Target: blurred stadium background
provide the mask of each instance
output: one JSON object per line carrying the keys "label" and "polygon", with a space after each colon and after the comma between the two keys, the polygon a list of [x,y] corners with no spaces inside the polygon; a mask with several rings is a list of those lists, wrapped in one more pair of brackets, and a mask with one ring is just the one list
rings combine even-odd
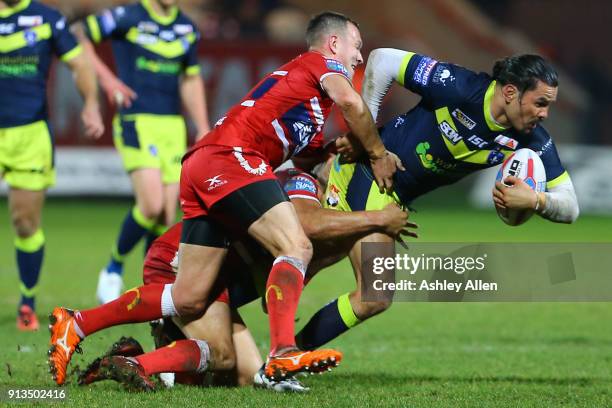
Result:
{"label": "blurred stadium background", "polygon": [[[551,59],[561,73],[559,100],[545,125],[552,135],[575,184],[583,215],[574,226],[555,225],[535,218],[522,228],[508,228],[497,219],[490,203],[490,189],[495,175],[486,172],[416,202],[423,241],[474,241],[612,242],[612,130],[606,120],[612,115],[612,55],[605,39],[612,38],[612,2],[593,0],[409,0],[179,0],[179,4],[198,25],[203,35],[200,53],[212,123],[245,94],[258,78],[304,49],[303,34],[309,16],[325,9],[341,11],[360,21],[366,52],[381,45],[412,50],[489,73],[495,59],[513,53],[537,52]],[[310,405],[324,401],[339,405],[378,405],[384,401],[397,405],[507,406],[607,406],[610,402],[612,339],[606,327],[612,316],[610,304],[435,304],[397,304],[392,310],[334,343],[347,354],[345,371],[308,383],[317,389],[316,399],[294,399],[242,391],[230,394],[222,390],[196,394],[181,389],[154,400],[121,394],[116,387],[97,387],[99,394],[76,390],[71,405],[107,405],[112,398],[121,398],[123,406],[174,405],[187,405],[195,394],[205,402],[242,406]],[[49,244],[41,278],[39,309],[41,316],[57,304],[79,308],[93,306],[96,277],[106,258],[120,219],[131,204],[131,187],[112,145],[110,120],[114,112],[105,105],[107,131],[101,140],[93,143],[83,137],[79,123],[80,100],[69,71],[57,63],[51,77],[49,103],[56,142],[57,186],[52,189],[42,217]],[[0,341],[8,346],[1,349],[0,385],[52,385],[43,360],[48,338],[45,330],[35,334],[15,333],[14,309],[18,299],[18,284],[9,219],[5,217],[0,230],[0,299]],[[307,289],[300,308],[298,327],[325,302],[353,286],[348,264],[342,263]],[[116,328],[86,341],[86,356],[75,360],[81,365],[106,349],[121,334],[134,334],[150,349],[146,325],[134,328]],[[57,7],[73,21],[105,7],[126,3],[118,0],[44,0]],[[383,121],[409,108],[418,100],[408,92],[396,88],[385,101]],[[263,351],[267,342],[267,325],[257,304],[243,310]],[[126,264],[126,287],[140,284],[141,258],[137,250]],[[331,136],[343,126],[337,117],[326,130]],[[5,198],[0,199],[0,212],[7,214]],[[108,56],[108,44],[99,49]],[[5,194],[7,185],[0,185],[0,194]]]}
{"label": "blurred stadium background", "polygon": [[[612,3],[593,0],[584,1],[578,7],[573,0],[495,0],[387,0],[380,2],[365,1],[317,0],[181,0],[180,5],[197,24],[203,35],[200,49],[202,72],[206,84],[210,118],[213,123],[234,103],[242,97],[261,76],[304,49],[303,33],[310,15],[324,9],[332,9],[349,14],[361,23],[366,52],[381,45],[416,51],[460,64],[472,69],[489,72],[495,59],[515,53],[533,52],[542,54],[554,62],[561,75],[559,99],[545,125],[560,148],[560,153],[572,175],[583,213],[612,214],[612,181],[602,175],[610,173],[612,160],[612,130],[606,120],[612,113],[612,60],[609,47],[601,46],[600,40],[612,37],[612,29],[605,21],[612,13]],[[58,147],[57,156],[58,183],[50,195],[131,196],[129,180],[122,170],[118,155],[113,151],[110,121],[113,112],[106,107],[107,130],[103,138],[94,143],[85,139],[79,127],[78,113],[81,102],[68,70],[57,63],[51,77],[49,98],[51,119]],[[478,207],[490,207],[489,188],[492,171],[473,178],[454,189],[465,202]],[[125,0],[44,0],[75,20],[112,5],[125,4]],[[396,90],[386,99],[382,121],[405,111],[417,101],[416,96],[403,90]],[[333,136],[342,125],[337,115],[325,131]],[[109,44],[101,46],[101,52],[109,55]],[[5,193],[6,185],[0,187],[0,193]]]}

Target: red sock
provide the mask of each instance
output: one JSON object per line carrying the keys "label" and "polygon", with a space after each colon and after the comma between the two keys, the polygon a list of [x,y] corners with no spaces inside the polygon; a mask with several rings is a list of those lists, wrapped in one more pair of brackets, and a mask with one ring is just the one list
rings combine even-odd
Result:
{"label": "red sock", "polygon": [[268,278],[266,288],[266,301],[270,326],[271,348],[270,352],[273,356],[278,350],[289,347],[295,347],[295,316],[300,296],[304,286],[302,273],[293,265],[287,261],[281,260],[274,263]]}
{"label": "red sock", "polygon": [[[205,342],[201,341],[199,345],[197,340],[179,340],[167,346],[163,347],[151,352],[140,355],[136,359],[144,369],[146,375],[151,375],[166,372],[172,372],[176,373],[202,371],[206,368],[206,363],[208,359],[208,347]],[[202,351],[206,354],[202,360]],[[204,367],[200,367],[202,361]],[[205,350],[200,349],[204,346]]]}
{"label": "red sock", "polygon": [[109,303],[90,309],[76,312],[75,315],[76,322],[84,335],[88,335],[100,330],[113,326],[122,324],[144,322],[161,318],[161,299],[165,284],[151,284],[129,290],[123,294],[117,299]]}

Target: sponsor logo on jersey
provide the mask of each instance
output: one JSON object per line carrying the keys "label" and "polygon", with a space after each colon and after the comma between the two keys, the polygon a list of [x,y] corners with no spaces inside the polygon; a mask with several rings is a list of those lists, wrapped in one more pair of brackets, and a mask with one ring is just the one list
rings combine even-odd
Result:
{"label": "sponsor logo on jersey", "polygon": [[180,73],[181,68],[181,64],[179,62],[159,60],[150,60],[146,58],[141,56],[136,59],[136,68],[139,70],[143,70],[155,73],[176,75]]}
{"label": "sponsor logo on jersey", "polygon": [[187,24],[177,24],[173,26],[173,28],[174,32],[178,35],[182,36],[183,35],[188,34],[193,32],[193,28],[191,25]]}
{"label": "sponsor logo on jersey", "polygon": [[145,21],[143,21],[138,24],[137,28],[139,32],[151,34],[155,34],[159,31],[159,27],[156,23]]}
{"label": "sponsor logo on jersey", "polygon": [[34,76],[38,73],[39,55],[32,55],[30,56],[10,56],[0,57],[0,77],[30,77]]}
{"label": "sponsor logo on jersey", "polygon": [[18,17],[18,21],[17,22],[18,26],[23,27],[30,27],[37,26],[43,24],[43,17],[39,15],[31,16],[30,16],[23,15]]}
{"label": "sponsor logo on jersey", "polygon": [[419,63],[413,75],[413,80],[418,83],[424,86],[428,84],[433,68],[438,62],[438,61],[429,57],[423,57]]}
{"label": "sponsor logo on jersey", "polygon": [[444,86],[446,86],[448,82],[449,83],[453,82],[455,79],[455,77],[451,75],[451,71],[443,65],[438,65],[434,73],[432,81],[435,83],[440,83]]}
{"label": "sponsor logo on jersey", "polygon": [[159,33],[159,37],[164,40],[170,42],[170,41],[174,41],[176,38],[175,32],[170,30],[164,30]]}
{"label": "sponsor logo on jersey", "polygon": [[339,72],[348,77],[349,77],[349,73],[345,66],[340,62],[336,60],[332,59],[326,59],[325,58],[326,66],[329,70]]}
{"label": "sponsor logo on jersey", "polygon": [[327,194],[326,201],[327,205],[331,207],[335,207],[338,205],[339,201],[339,193],[340,191],[335,185],[331,184],[329,188],[329,190]]}
{"label": "sponsor logo on jersey", "polygon": [[394,128],[397,128],[405,123],[405,119],[404,118],[400,116],[401,117],[397,117],[394,126]]}
{"label": "sponsor logo on jersey", "polygon": [[440,130],[445,137],[454,145],[456,145],[460,140],[461,142],[462,138],[457,131],[456,131],[452,128],[448,122],[444,121],[442,121],[439,125]]}
{"label": "sponsor logo on jersey", "polygon": [[114,17],[111,11],[109,10],[104,10],[101,15],[101,27],[102,31],[106,34],[110,34],[111,33],[115,30],[116,26],[116,22]]}
{"label": "sponsor logo on jersey", "polygon": [[456,118],[462,125],[471,130],[476,126],[476,122],[475,122],[459,109],[455,109],[451,112],[452,116]]}
{"label": "sponsor logo on jersey", "polygon": [[535,152],[540,156],[541,156],[548,150],[553,147],[553,142],[551,138],[549,138],[547,142],[538,150]]}
{"label": "sponsor logo on jersey", "polygon": [[295,176],[286,181],[285,188],[286,193],[294,193],[305,192],[310,193],[316,195],[317,190],[316,186],[313,181],[306,177],[302,176]]}
{"label": "sponsor logo on jersey", "polygon": [[138,44],[143,45],[149,45],[154,44],[158,42],[158,37],[154,35],[141,33],[137,36],[136,41]]}
{"label": "sponsor logo on jersey", "polygon": [[472,144],[481,149],[488,145],[488,142],[476,135],[472,135],[466,140]]}
{"label": "sponsor logo on jersey", "polygon": [[226,180],[221,179],[222,174],[220,174],[206,180],[209,183],[208,190],[209,191],[226,184],[229,182]]}
{"label": "sponsor logo on jersey", "polygon": [[4,24],[0,24],[0,34],[10,34],[14,33],[15,28],[15,24],[13,23],[8,23]]}
{"label": "sponsor logo on jersey", "polygon": [[503,153],[497,150],[492,150],[489,154],[487,158],[487,163],[491,165],[495,165],[501,163],[505,157]]}
{"label": "sponsor logo on jersey", "polygon": [[37,36],[36,32],[33,31],[28,29],[28,30],[23,31],[23,35],[27,45],[32,46],[36,44],[38,36]]}
{"label": "sponsor logo on jersey", "polygon": [[499,135],[493,140],[498,144],[504,146],[513,150],[516,150],[518,143],[516,140],[503,135]]}

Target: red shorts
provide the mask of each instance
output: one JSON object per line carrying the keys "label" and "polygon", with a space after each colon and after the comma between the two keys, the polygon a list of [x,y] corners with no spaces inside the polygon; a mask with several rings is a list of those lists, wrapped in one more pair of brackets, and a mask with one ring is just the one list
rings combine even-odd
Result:
{"label": "red shorts", "polygon": [[[143,281],[145,285],[154,284],[173,284],[176,279],[176,273],[169,271],[165,271],[158,269],[152,268],[145,266],[143,269]],[[229,293],[227,288],[225,288],[218,297],[215,301],[224,302],[222,303],[230,304],[229,297]]]}
{"label": "red shorts", "polygon": [[276,179],[271,167],[260,153],[250,149],[235,148],[217,145],[206,145],[196,150],[183,162],[180,183],[180,201],[185,219],[195,218],[209,214],[211,206],[226,196],[247,185],[269,179]]}

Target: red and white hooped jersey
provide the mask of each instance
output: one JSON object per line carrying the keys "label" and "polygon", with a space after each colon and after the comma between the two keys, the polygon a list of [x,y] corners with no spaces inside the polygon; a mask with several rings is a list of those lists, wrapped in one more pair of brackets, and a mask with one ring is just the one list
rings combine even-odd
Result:
{"label": "red and white hooped jersey", "polygon": [[322,129],[334,103],[322,88],[321,81],[329,75],[343,75],[349,80],[348,71],[339,61],[327,58],[318,52],[311,51],[301,55],[269,74],[253,88],[241,102],[233,107],[225,116],[217,122],[214,129],[192,148],[193,151],[204,145],[220,145],[254,150],[262,154],[273,168],[300,152],[310,144],[313,139],[322,139]]}

